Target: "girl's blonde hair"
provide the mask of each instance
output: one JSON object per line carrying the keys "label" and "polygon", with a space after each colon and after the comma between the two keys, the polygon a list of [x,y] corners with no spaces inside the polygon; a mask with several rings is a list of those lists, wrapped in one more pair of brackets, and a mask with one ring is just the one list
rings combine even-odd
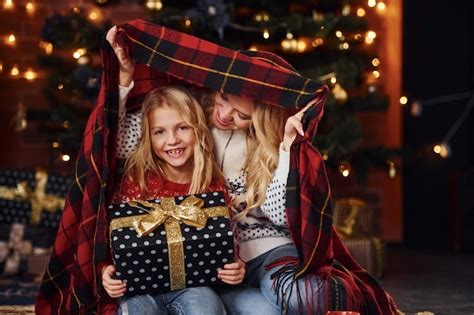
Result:
{"label": "girl's blonde hair", "polygon": [[237,203],[245,201],[247,207],[235,217],[244,217],[248,212],[264,203],[267,189],[273,177],[279,162],[279,146],[283,138],[285,119],[287,115],[284,109],[279,107],[261,104],[257,103],[252,118],[247,134],[247,156],[244,168],[246,181],[246,192],[244,196],[236,200]]}
{"label": "girl's blonde hair", "polygon": [[189,194],[201,193],[207,190],[210,184],[213,179],[222,182],[224,181],[223,177],[213,158],[213,144],[212,137],[206,123],[206,119],[202,108],[195,98],[184,88],[176,86],[165,86],[153,90],[148,93],[142,106],[141,137],[138,146],[126,161],[124,175],[137,182],[142,191],[147,191],[147,181],[146,174],[152,172],[164,177],[164,162],[153,152],[150,134],[150,127],[148,117],[153,110],[160,108],[169,108],[176,109],[183,119],[185,123],[191,127],[194,133],[195,141],[193,159],[193,171]]}

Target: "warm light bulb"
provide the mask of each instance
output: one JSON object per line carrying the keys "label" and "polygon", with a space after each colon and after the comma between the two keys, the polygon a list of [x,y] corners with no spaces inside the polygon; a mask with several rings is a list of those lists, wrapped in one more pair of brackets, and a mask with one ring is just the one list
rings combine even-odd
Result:
{"label": "warm light bulb", "polygon": [[377,3],[377,11],[381,13],[384,13],[386,9],[386,6],[384,2],[381,2]]}
{"label": "warm light bulb", "polygon": [[339,46],[340,49],[342,50],[346,50],[350,48],[349,43],[345,42],[343,44],[342,42]]}
{"label": "warm light bulb", "polygon": [[333,84],[335,84],[337,81],[336,77],[334,75],[332,78],[331,76],[330,82]]}
{"label": "warm light bulb", "polygon": [[358,8],[357,11],[357,15],[358,17],[362,17],[365,16],[365,10],[362,8]]}
{"label": "warm light bulb", "polygon": [[400,104],[402,105],[406,105],[408,102],[408,98],[405,96],[401,96],[399,100]]}
{"label": "warm light bulb", "polygon": [[19,69],[17,65],[14,65],[10,72],[10,75],[13,76],[18,76],[20,73]]}
{"label": "warm light bulb", "polygon": [[372,73],[373,77],[377,79],[380,78],[380,72],[376,70],[372,71]]}
{"label": "warm light bulb", "polygon": [[90,16],[88,16],[90,20],[94,21],[98,19],[99,17],[98,13],[96,11],[92,11],[89,15]]}
{"label": "warm light bulb", "polygon": [[415,117],[419,117],[422,116],[423,112],[423,108],[421,103],[419,101],[415,101],[411,104],[410,113],[411,115]]}
{"label": "warm light bulb", "polygon": [[349,4],[345,4],[342,10],[342,15],[344,16],[348,16],[350,14],[351,10],[351,6]]}
{"label": "warm light bulb", "polygon": [[348,177],[350,175],[351,167],[349,163],[345,161],[341,162],[340,161],[339,168],[338,166],[339,171],[344,177]]}
{"label": "warm light bulb", "polygon": [[268,39],[270,36],[270,34],[268,30],[266,28],[263,32],[263,35],[264,39]]}
{"label": "warm light bulb", "polygon": [[301,53],[305,51],[307,46],[305,41],[301,40],[298,40],[297,45],[297,51]]}
{"label": "warm light bulb", "polygon": [[162,9],[163,5],[161,1],[159,0],[147,0],[145,4],[146,8],[150,10],[154,10],[158,11]]}
{"label": "warm light bulb", "polygon": [[63,128],[67,129],[68,128],[70,127],[70,122],[66,120],[66,121],[63,122]]}
{"label": "warm light bulb", "polygon": [[66,154],[63,154],[61,157],[61,159],[65,162],[69,161],[70,160],[70,156]]}
{"label": "warm light bulb", "polygon": [[443,158],[448,158],[451,154],[451,149],[448,143],[442,143],[440,146],[440,150],[441,148],[439,155]]}
{"label": "warm light bulb", "polygon": [[375,7],[377,3],[376,0],[368,0],[368,6],[371,7]]}
{"label": "warm light bulb", "polygon": [[13,34],[8,35],[5,39],[5,43],[8,45],[13,46],[16,44],[16,36]]}
{"label": "warm light bulb", "polygon": [[81,48],[77,49],[73,54],[73,56],[75,59],[79,59],[79,58],[87,53],[87,49],[85,48]]}
{"label": "warm light bulb", "polygon": [[64,87],[64,85],[60,83],[60,84],[57,85],[57,89],[60,90],[62,90]]}
{"label": "warm light bulb", "polygon": [[14,8],[14,4],[12,0],[5,0],[3,5],[4,9],[12,9]]}
{"label": "warm light bulb", "polygon": [[59,142],[56,141],[54,142],[50,145],[54,148],[59,148],[60,145]]}
{"label": "warm light bulb", "polygon": [[35,13],[34,12],[36,8],[33,2],[32,1],[28,1],[26,5],[25,6],[28,13],[29,14]]}
{"label": "warm light bulb", "polygon": [[313,47],[317,47],[323,45],[324,41],[322,38],[317,38],[313,40],[312,45]]}
{"label": "warm light bulb", "polygon": [[26,80],[31,81],[37,78],[37,73],[33,70],[34,69],[28,68],[26,72],[24,74],[25,79],[28,79]]}
{"label": "warm light bulb", "polygon": [[251,51],[256,51],[259,49],[255,46],[250,46],[249,49]]}
{"label": "warm light bulb", "polygon": [[0,62],[0,72],[3,72],[3,62]]}
{"label": "warm light bulb", "polygon": [[373,42],[376,37],[376,33],[373,31],[369,31],[366,33],[365,42],[368,44],[372,44]]}
{"label": "warm light bulb", "polygon": [[52,54],[53,50],[53,44],[48,42],[42,41],[39,42],[39,47],[43,49],[47,55],[48,55]]}
{"label": "warm light bulb", "polygon": [[286,38],[288,39],[292,39],[293,37],[293,35],[289,30],[286,34]]}
{"label": "warm light bulb", "polygon": [[338,31],[335,32],[335,35],[339,38],[343,36],[342,32],[338,30]]}
{"label": "warm light bulb", "polygon": [[397,173],[397,169],[396,164],[392,161],[388,160],[390,161],[387,161],[388,173],[389,178],[393,179],[394,178],[396,177]]}
{"label": "warm light bulb", "polygon": [[189,28],[190,27],[192,23],[190,19],[188,18],[186,18],[185,21],[185,26]]}
{"label": "warm light bulb", "polygon": [[378,58],[374,58],[372,61],[372,65],[375,67],[379,66],[380,64],[380,60]]}

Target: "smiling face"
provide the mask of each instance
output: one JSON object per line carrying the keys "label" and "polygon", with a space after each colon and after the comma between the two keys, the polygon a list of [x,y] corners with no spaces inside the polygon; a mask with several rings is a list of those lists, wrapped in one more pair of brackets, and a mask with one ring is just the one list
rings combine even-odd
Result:
{"label": "smiling face", "polygon": [[148,118],[150,129],[150,138],[153,151],[160,160],[164,161],[165,173],[172,174],[178,177],[190,175],[193,171],[194,151],[194,147],[196,143],[196,139],[193,128],[186,123],[183,118],[177,110],[167,106],[165,107],[156,108],[149,112]]}
{"label": "smiling face", "polygon": [[212,121],[217,128],[223,130],[231,130],[235,129],[246,130],[248,129],[251,121],[252,115],[255,109],[254,103],[251,99],[217,92],[215,95],[215,103],[212,114]]}

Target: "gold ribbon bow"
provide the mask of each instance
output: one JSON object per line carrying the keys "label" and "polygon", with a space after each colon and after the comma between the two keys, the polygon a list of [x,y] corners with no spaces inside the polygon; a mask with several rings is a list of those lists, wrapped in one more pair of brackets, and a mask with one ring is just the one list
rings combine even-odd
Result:
{"label": "gold ribbon bow", "polygon": [[[111,221],[110,226],[110,233],[116,229],[126,227],[133,227],[136,231],[139,237],[146,236],[162,224],[164,224],[167,237],[168,255],[169,257],[171,290],[175,290],[185,288],[185,277],[184,256],[183,239],[180,227],[181,222],[193,227],[200,228],[206,227],[208,217],[229,217],[228,207],[222,206],[202,208],[204,204],[203,200],[194,196],[190,196],[178,205],[176,205],[174,198],[162,198],[159,204],[146,201],[132,201],[127,204],[133,207],[137,207],[148,212],[147,214],[116,218]],[[143,209],[140,205],[147,207]]]}
{"label": "gold ribbon bow", "polygon": [[31,210],[30,223],[33,225],[37,225],[41,219],[41,214],[43,210],[53,213],[64,207],[65,198],[61,198],[54,195],[50,195],[45,193],[48,176],[45,170],[39,169],[35,173],[36,185],[35,190],[32,190],[29,186],[27,181],[22,181],[18,183],[16,188],[13,188],[4,186],[0,186],[0,198],[11,200],[25,201],[31,203]]}
{"label": "gold ribbon bow", "polygon": [[20,266],[21,258],[32,253],[33,249],[31,241],[27,241],[23,240],[25,225],[18,223],[13,223],[10,227],[9,241],[0,241],[0,262],[4,262],[4,266],[3,275],[15,275],[18,273]]}

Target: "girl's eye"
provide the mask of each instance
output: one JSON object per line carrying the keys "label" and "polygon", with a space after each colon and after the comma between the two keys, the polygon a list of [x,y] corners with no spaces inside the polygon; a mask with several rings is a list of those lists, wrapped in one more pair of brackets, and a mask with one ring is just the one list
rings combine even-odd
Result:
{"label": "girl's eye", "polygon": [[180,130],[185,131],[189,129],[190,127],[187,125],[181,125],[179,128]]}
{"label": "girl's eye", "polygon": [[155,132],[154,130],[153,135],[161,135],[165,132],[161,129],[155,129]]}

